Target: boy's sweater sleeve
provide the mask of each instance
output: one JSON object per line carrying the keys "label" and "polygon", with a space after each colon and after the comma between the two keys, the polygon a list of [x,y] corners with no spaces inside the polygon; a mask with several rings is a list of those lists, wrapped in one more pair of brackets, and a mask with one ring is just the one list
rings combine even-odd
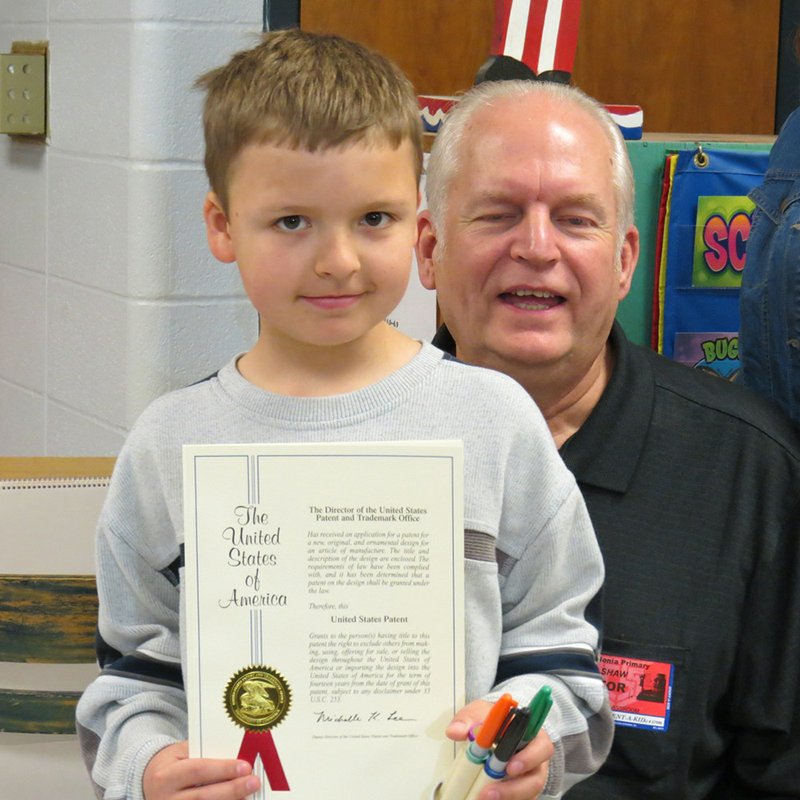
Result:
{"label": "boy's sweater sleeve", "polygon": [[[554,704],[544,726],[555,747],[542,800],[559,797],[576,783],[597,771],[607,756],[613,739],[613,722],[607,692],[598,669],[600,595],[603,571],[601,558],[582,497],[577,488],[517,560],[510,557],[500,564],[503,602],[503,626],[496,692],[508,691],[522,703],[527,703],[542,685],[547,684],[552,688]],[[535,571],[538,579],[532,584],[529,577]]]}
{"label": "boy's sweater sleeve", "polygon": [[187,716],[180,661],[179,612],[180,599],[176,564],[158,570],[101,520],[97,543],[98,592],[101,600],[98,623],[97,648],[101,674],[84,692],[77,709],[77,730],[82,750],[97,797],[109,800],[143,800],[142,778],[146,765],[156,752],[168,745],[185,739],[187,734]]}
{"label": "boy's sweater sleeve", "polygon": [[[567,470],[538,415],[515,415],[516,421],[532,419],[520,438],[509,438],[508,449],[500,455],[498,471],[503,470],[505,490],[495,554],[501,620],[488,620],[484,632],[468,625],[467,651],[473,663],[490,662],[494,652],[497,674],[485,672],[483,685],[472,695],[494,700],[503,692],[510,692],[521,705],[527,704],[542,685],[550,685],[555,701],[544,727],[556,747],[542,798],[559,798],[575,784],[598,770],[611,748],[613,723],[608,697],[599,669],[601,595],[604,577],[602,557],[583,497],[572,474]],[[471,615],[479,620],[477,609]],[[480,637],[470,643],[469,636]]]}

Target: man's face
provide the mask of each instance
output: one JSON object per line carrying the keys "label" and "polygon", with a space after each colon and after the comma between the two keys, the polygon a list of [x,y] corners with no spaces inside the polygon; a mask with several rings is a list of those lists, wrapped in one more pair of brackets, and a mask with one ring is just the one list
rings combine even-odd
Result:
{"label": "man's face", "polygon": [[618,257],[617,214],[612,180],[611,147],[600,125],[582,111],[541,96],[504,100],[475,114],[463,137],[458,168],[450,186],[441,231],[435,231],[428,215],[421,218],[418,257],[423,284],[436,290],[442,314],[457,343],[459,358],[512,373],[519,368],[554,365],[577,370],[588,369],[603,349],[619,302],[629,289],[639,241],[634,227],[625,237]]}

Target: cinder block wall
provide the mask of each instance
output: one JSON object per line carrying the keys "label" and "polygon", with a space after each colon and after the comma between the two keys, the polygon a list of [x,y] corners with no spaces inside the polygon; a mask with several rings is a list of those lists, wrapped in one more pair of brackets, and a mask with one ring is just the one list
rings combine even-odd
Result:
{"label": "cinder block wall", "polygon": [[49,41],[49,133],[46,145],[15,142],[0,135],[0,455],[115,455],[130,425],[149,401],[165,391],[203,377],[254,341],[256,318],[241,292],[235,266],[218,264],[207,252],[200,208],[207,186],[202,166],[201,95],[190,88],[196,76],[256,41],[262,25],[263,0],[7,0],[0,4],[0,52],[10,52],[12,41]]}

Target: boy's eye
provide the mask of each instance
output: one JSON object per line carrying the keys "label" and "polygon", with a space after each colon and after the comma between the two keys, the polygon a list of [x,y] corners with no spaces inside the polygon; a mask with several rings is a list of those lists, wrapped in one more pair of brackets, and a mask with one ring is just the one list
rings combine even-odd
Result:
{"label": "boy's eye", "polygon": [[383,227],[391,220],[390,216],[385,212],[372,211],[364,215],[363,220],[364,224],[370,227]]}
{"label": "boy's eye", "polygon": [[279,229],[286,231],[294,231],[301,230],[308,226],[307,220],[303,217],[299,215],[290,215],[278,219],[275,224]]}

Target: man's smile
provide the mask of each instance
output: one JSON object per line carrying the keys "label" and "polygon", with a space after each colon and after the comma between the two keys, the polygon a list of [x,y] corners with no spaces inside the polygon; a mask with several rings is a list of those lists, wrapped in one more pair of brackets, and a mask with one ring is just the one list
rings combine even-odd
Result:
{"label": "man's smile", "polygon": [[499,296],[501,300],[505,303],[521,310],[530,310],[534,311],[549,310],[567,301],[561,296],[557,295],[545,290],[520,288],[502,292]]}

